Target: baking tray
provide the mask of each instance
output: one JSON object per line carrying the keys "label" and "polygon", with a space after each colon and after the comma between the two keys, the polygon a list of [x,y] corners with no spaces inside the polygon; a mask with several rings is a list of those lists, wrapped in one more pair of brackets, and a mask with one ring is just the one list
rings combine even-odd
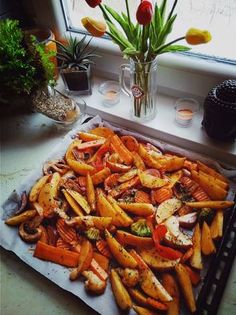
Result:
{"label": "baking tray", "polygon": [[[236,208],[235,206],[225,212],[224,236],[217,245],[217,252],[209,261],[205,270],[201,284],[195,293],[197,298],[197,314],[217,314],[217,310],[220,302],[235,255],[236,249],[236,225]],[[1,246],[8,250],[11,250],[25,262],[42,274],[61,287],[79,297],[87,304],[99,313],[104,314],[109,314],[106,312],[104,313],[104,305],[114,314],[121,314],[116,305],[109,286],[108,287],[104,296],[96,297],[91,298],[85,291],[81,282],[82,290],[78,289],[74,289],[73,285],[68,280],[68,274],[65,275],[65,268],[54,264],[36,260],[29,251],[29,246],[26,244],[22,244],[22,251],[18,247],[16,243],[19,237],[13,239],[13,243],[9,245],[4,242],[4,230],[6,230],[6,225],[1,220]],[[29,188],[41,174],[41,166],[37,169],[21,186],[18,192],[14,192],[3,206],[5,213],[2,217],[3,221],[12,212],[14,212],[14,207],[9,207],[9,199],[12,204],[18,202],[19,195],[25,188]],[[57,147],[49,158],[55,157],[60,157],[62,153],[61,146],[65,148],[68,143],[68,138],[71,139],[78,130],[70,131],[60,145],[60,151]],[[166,145],[165,149],[170,151],[175,150],[184,154],[188,151],[183,149],[159,142],[159,146]],[[102,120],[98,117],[92,119],[94,125],[101,124]],[[156,140],[141,136],[137,136],[157,145]],[[197,154],[193,153],[197,158],[206,162],[208,158]],[[122,131],[124,128],[112,124],[113,129]],[[126,133],[138,135],[134,132],[125,130]],[[231,200],[233,195],[235,196],[235,190],[231,190]],[[187,310],[183,309],[181,314],[188,314]],[[58,276],[57,271],[61,271],[64,275]],[[85,122],[91,119],[93,117],[88,117]],[[83,126],[77,129],[84,130]],[[89,121],[85,126],[90,125]],[[103,124],[110,124],[105,122]]]}

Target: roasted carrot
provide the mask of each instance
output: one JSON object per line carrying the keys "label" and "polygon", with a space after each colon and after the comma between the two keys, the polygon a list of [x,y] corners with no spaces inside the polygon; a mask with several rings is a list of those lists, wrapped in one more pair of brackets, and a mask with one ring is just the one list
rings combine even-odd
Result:
{"label": "roasted carrot", "polygon": [[60,237],[59,237],[56,244],[56,247],[68,250],[70,250],[70,244],[69,244],[66,242]]}
{"label": "roasted carrot", "polygon": [[122,142],[120,138],[116,135],[115,135],[111,137],[111,142],[116,153],[118,153],[118,154],[121,159],[121,160],[125,162],[125,164],[130,165],[133,161],[133,157],[131,153],[125,146]]}
{"label": "roasted carrot", "polygon": [[93,256],[96,261],[106,272],[108,271],[109,263],[109,259],[105,256],[99,253],[95,252],[94,252]]}
{"label": "roasted carrot", "polygon": [[135,202],[138,203],[151,203],[151,201],[148,193],[144,192],[145,191],[138,190],[135,194]]}
{"label": "roasted carrot", "polygon": [[108,275],[106,271],[101,267],[97,261],[93,258],[90,266],[90,270],[94,272],[101,280],[106,281],[108,277]]}
{"label": "roasted carrot", "polygon": [[[105,281],[107,280],[108,276],[107,272],[104,270],[94,258],[92,258],[89,268],[92,271],[102,280]],[[81,247],[78,243],[73,249],[76,253],[80,254],[81,252]]]}
{"label": "roasted carrot", "polygon": [[65,249],[60,248],[49,245],[40,241],[38,241],[34,252],[34,257],[36,257],[40,259],[48,261],[68,267],[75,267],[78,265],[79,255],[78,253],[72,252]]}
{"label": "roasted carrot", "polygon": [[198,201],[203,201],[210,200],[208,196],[203,189],[199,186],[192,194],[193,197]]}
{"label": "roasted carrot", "polygon": [[57,230],[60,236],[65,242],[70,244],[77,241],[77,238],[75,229],[69,226],[65,223],[64,219],[59,218],[56,224]]}
{"label": "roasted carrot", "polygon": [[155,190],[154,189],[153,196],[156,202],[160,204],[160,203],[164,202],[164,201],[172,198],[173,197],[173,193],[171,188],[167,188],[163,187],[162,188]]}
{"label": "roasted carrot", "polygon": [[56,246],[56,243],[59,236],[57,230],[53,227],[50,225],[49,224],[46,228],[48,237],[48,244],[54,246]]}
{"label": "roasted carrot", "polygon": [[137,247],[149,247],[153,246],[153,241],[151,237],[143,237],[137,236],[122,230],[117,230],[115,238],[123,245],[131,245]]}
{"label": "roasted carrot", "polygon": [[112,256],[106,241],[104,240],[99,240],[96,242],[96,246],[98,250],[100,253],[108,258],[111,258]]}
{"label": "roasted carrot", "polygon": [[44,243],[48,244],[49,238],[48,239],[48,234],[46,228],[42,225],[40,225],[40,228],[42,232],[41,236],[39,240]]}

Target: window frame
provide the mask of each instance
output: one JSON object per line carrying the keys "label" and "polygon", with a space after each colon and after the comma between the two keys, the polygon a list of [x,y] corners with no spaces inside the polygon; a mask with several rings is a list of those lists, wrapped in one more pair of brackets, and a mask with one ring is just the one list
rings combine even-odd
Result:
{"label": "window frame", "polygon": [[[167,53],[159,56],[159,91],[170,95],[179,97],[188,96],[193,96],[198,97],[200,101],[204,98],[212,87],[226,79],[236,79],[236,67],[234,64],[219,62],[201,57],[184,53]],[[72,36],[83,36],[87,32],[82,32],[71,29],[67,22],[66,13],[63,6],[63,0],[46,0],[42,1],[40,10],[38,9],[37,0],[32,0],[34,8],[35,20],[40,25],[50,27],[55,32],[57,37],[61,38],[72,34]],[[124,60],[118,46],[106,38],[93,38],[90,45],[98,50],[96,52],[103,57],[96,59],[95,72],[102,76],[110,78],[117,78],[120,64],[128,63],[128,60]]]}

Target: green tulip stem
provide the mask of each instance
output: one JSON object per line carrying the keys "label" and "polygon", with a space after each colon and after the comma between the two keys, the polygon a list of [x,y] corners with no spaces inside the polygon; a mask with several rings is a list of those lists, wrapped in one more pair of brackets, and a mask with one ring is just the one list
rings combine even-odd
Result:
{"label": "green tulip stem", "polygon": [[174,2],[171,10],[167,19],[167,22],[172,16],[174,11],[177,4],[178,0],[174,0],[176,1]]}
{"label": "green tulip stem", "polygon": [[159,49],[155,51],[156,55],[158,54],[164,49],[173,44],[177,42],[185,39],[185,36],[181,36],[183,37],[180,37],[164,45],[160,47],[159,48]]}
{"label": "green tulip stem", "polygon": [[112,23],[112,22],[109,17],[105,9],[102,4],[99,4],[99,6],[103,14],[105,20],[106,20]]}
{"label": "green tulip stem", "polygon": [[131,25],[131,21],[129,7],[128,0],[125,0],[126,5],[126,9],[128,18],[129,25]]}
{"label": "green tulip stem", "polygon": [[141,49],[143,56],[142,58],[144,59],[142,60],[144,63],[145,59],[145,26],[143,26],[142,31],[142,42]]}

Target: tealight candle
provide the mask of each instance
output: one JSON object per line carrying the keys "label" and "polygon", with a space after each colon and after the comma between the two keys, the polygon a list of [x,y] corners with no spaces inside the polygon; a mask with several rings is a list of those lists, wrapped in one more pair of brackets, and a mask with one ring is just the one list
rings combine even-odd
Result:
{"label": "tealight candle", "polygon": [[176,101],[175,112],[175,120],[178,125],[182,127],[186,127],[190,125],[192,122],[192,121],[194,114],[198,111],[199,107],[199,105],[197,101],[193,99],[189,98],[181,98],[183,99],[179,99]]}
{"label": "tealight candle", "polygon": [[119,82],[113,81],[105,81],[107,82],[102,83],[99,88],[99,92],[103,95],[103,99],[102,102],[104,106],[109,107],[110,107],[118,103],[120,99],[120,87]]}

